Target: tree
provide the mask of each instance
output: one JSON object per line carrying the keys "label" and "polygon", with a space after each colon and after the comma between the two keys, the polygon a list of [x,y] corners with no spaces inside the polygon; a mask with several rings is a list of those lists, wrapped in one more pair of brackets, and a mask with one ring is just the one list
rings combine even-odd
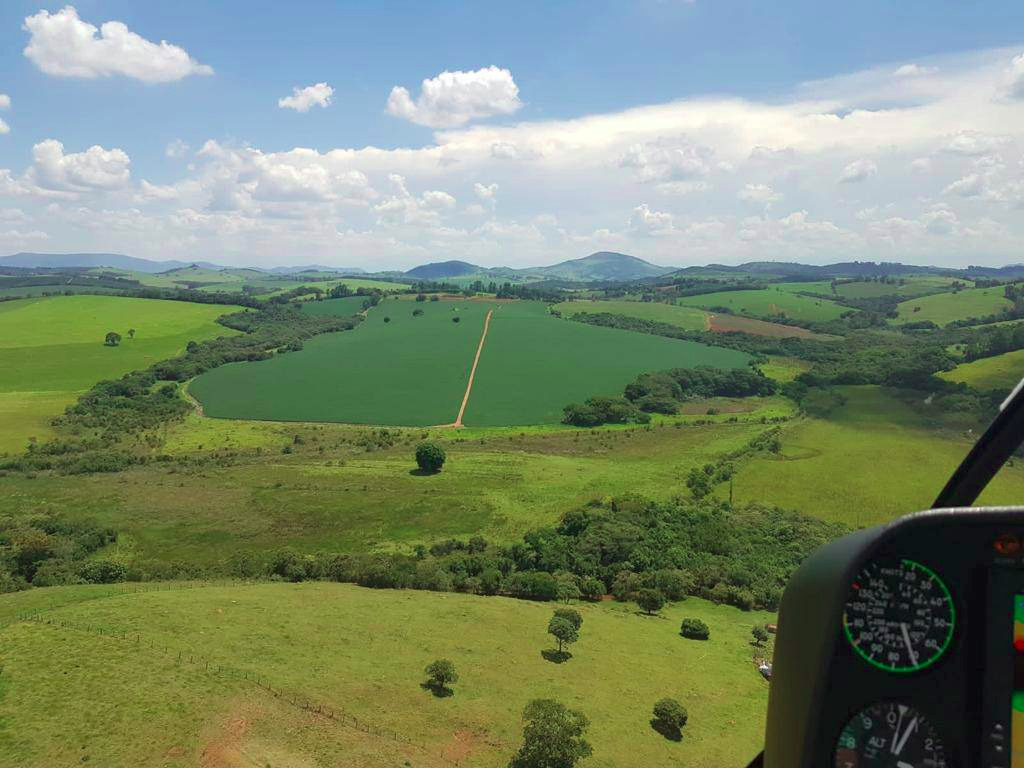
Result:
{"label": "tree", "polygon": [[536,699],[529,702],[523,712],[525,723],[523,731],[523,744],[510,763],[509,768],[573,768],[578,761],[591,755],[592,749],[584,737],[589,721],[581,712],[569,709],[559,702],[548,699]]}
{"label": "tree", "polygon": [[585,577],[580,584],[580,589],[581,595],[584,599],[594,601],[600,600],[605,591],[605,585],[598,579],[594,577]]}
{"label": "tree", "polygon": [[451,318],[453,323],[458,323],[461,321],[461,317],[457,316],[455,316]]}
{"label": "tree", "polygon": [[555,615],[549,622],[548,629],[548,633],[553,635],[558,643],[557,653],[561,655],[565,654],[564,646],[574,643],[578,640],[578,632],[576,628],[570,620]]}
{"label": "tree", "polygon": [[665,605],[665,599],[660,591],[653,589],[645,588],[637,591],[635,597],[636,601],[639,606],[646,614],[651,615],[659,611]]}
{"label": "tree", "polygon": [[391,319],[388,315],[383,318],[383,322],[386,323],[390,323]]}
{"label": "tree", "polygon": [[557,608],[554,612],[554,617],[564,619],[572,625],[577,632],[581,629],[583,619],[579,612],[574,609],[568,608]]}
{"label": "tree", "polygon": [[663,698],[654,704],[653,713],[654,717],[651,722],[652,727],[667,738],[678,741],[681,737],[681,729],[687,723],[688,717],[687,711],[678,700],[670,698]]}
{"label": "tree", "polygon": [[415,453],[416,462],[420,470],[431,473],[436,473],[440,471],[446,459],[446,454],[443,448],[439,444],[432,442],[422,442],[417,447]]}
{"label": "tree", "polygon": [[425,685],[436,693],[444,695],[450,695],[451,691],[450,686],[458,681],[459,678],[453,663],[447,659],[437,659],[425,668],[425,673],[428,679]]}
{"label": "tree", "polygon": [[753,626],[751,631],[756,645],[760,646],[769,639],[769,634],[763,626],[756,625]]}
{"label": "tree", "polygon": [[137,331],[133,328],[128,329],[128,334],[131,339],[134,339],[136,332]]}
{"label": "tree", "polygon": [[105,345],[114,347],[118,346],[122,339],[121,335],[116,332],[112,331],[106,334],[105,339]]}
{"label": "tree", "polygon": [[702,620],[691,618],[682,619],[680,634],[684,637],[689,639],[708,640],[710,632],[708,626]]}
{"label": "tree", "polygon": [[425,313],[422,309],[414,309],[413,313],[412,311],[412,316],[416,317],[421,316]]}

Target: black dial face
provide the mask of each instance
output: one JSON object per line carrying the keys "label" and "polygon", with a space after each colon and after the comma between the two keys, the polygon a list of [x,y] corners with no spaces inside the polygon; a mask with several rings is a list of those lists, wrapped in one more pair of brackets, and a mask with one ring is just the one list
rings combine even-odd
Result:
{"label": "black dial face", "polygon": [[947,768],[947,759],[941,737],[931,723],[916,709],[900,703],[878,703],[863,710],[850,719],[843,729],[836,743],[834,764],[835,768]]}
{"label": "black dial face", "polygon": [[955,608],[948,588],[934,571],[915,561],[904,560],[870,562],[852,583],[843,618],[844,633],[855,651],[870,664],[889,672],[908,673],[919,671],[936,662],[948,648],[952,640],[955,626]]}

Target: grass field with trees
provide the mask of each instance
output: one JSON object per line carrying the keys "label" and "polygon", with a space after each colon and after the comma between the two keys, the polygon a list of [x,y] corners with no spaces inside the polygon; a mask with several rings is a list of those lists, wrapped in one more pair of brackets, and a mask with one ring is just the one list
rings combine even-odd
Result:
{"label": "grass field with trees", "polygon": [[726,308],[736,313],[769,318],[784,317],[798,321],[815,322],[826,322],[837,318],[848,309],[829,300],[805,296],[772,286],[763,289],[730,291],[695,295],[677,299],[680,305],[707,309]]}
{"label": "grass field with trees", "polygon": [[949,381],[965,383],[974,388],[984,390],[998,390],[1008,394],[1024,376],[1024,350],[1016,350],[1002,354],[984,358],[961,364],[951,371],[943,372],[940,377]]}
{"label": "grass field with trees", "polygon": [[898,306],[899,316],[897,322],[921,322],[930,321],[941,327],[951,322],[976,317],[980,318],[999,313],[1012,307],[1012,302],[1005,298],[1002,285],[988,288],[974,288],[953,292],[946,292],[903,301]]}
{"label": "grass field with trees", "polygon": [[588,300],[575,300],[552,305],[551,310],[558,312],[567,317],[579,312],[598,313],[604,312],[623,315],[672,324],[687,330],[703,330],[706,326],[706,313],[698,309],[662,303],[613,300],[594,301]]}

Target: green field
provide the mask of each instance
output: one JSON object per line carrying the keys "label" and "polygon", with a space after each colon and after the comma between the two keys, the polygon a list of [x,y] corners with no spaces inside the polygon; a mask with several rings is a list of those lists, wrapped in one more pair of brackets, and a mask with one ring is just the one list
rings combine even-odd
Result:
{"label": "green field", "polygon": [[609,313],[669,324],[688,330],[704,330],[706,326],[706,313],[700,310],[663,303],[615,300],[599,301],[575,300],[575,301],[557,303],[550,308],[555,311],[559,311],[566,319],[577,313]]}
{"label": "green field", "polygon": [[743,316],[721,313],[707,313],[709,329],[714,332],[726,333],[737,332],[776,338],[801,338],[821,340],[834,340],[839,337],[814,333],[804,328],[776,323]]}
{"label": "green field", "polygon": [[[666,765],[735,768],[753,757],[761,743],[768,689],[751,660],[759,651],[750,644],[750,626],[772,620],[772,615],[713,605],[693,597],[649,618],[628,604],[577,605],[585,621],[569,662],[554,665],[540,656],[551,644],[545,630],[553,606],[495,597],[363,589],[345,584],[213,586],[119,595],[116,588],[69,587],[0,597],[3,681],[0,685],[0,764],[30,768],[77,764],[131,768],[174,765],[233,766],[398,765],[449,766],[455,763],[497,768],[506,765],[521,741],[521,710],[531,698],[550,697],[583,711],[591,721],[588,737],[594,749],[589,766]],[[691,713],[681,742],[668,741],[649,726],[651,706],[664,695],[678,698]],[[425,665],[439,657],[451,658],[461,676],[453,696],[438,699],[420,687]],[[285,697],[347,713],[377,728],[399,733],[402,743],[286,704]],[[677,634],[682,617],[702,618],[712,630],[708,642],[688,641]],[[12,615],[45,604],[43,616],[71,627],[11,621]],[[265,680],[280,698],[244,679],[243,672]]]}
{"label": "green field", "polygon": [[788,291],[776,286],[763,289],[735,291],[726,291],[687,297],[678,299],[679,305],[709,309],[717,307],[727,307],[736,313],[764,317],[784,317],[800,321],[815,322],[826,322],[837,318],[849,309],[828,300],[808,297]]}
{"label": "green field", "polygon": [[997,314],[1013,306],[1006,298],[1002,287],[976,288],[963,290],[956,293],[951,292],[932,295],[901,302],[898,306],[899,316],[896,323],[931,321],[942,327],[952,321]]}
{"label": "green field", "polygon": [[359,314],[363,309],[363,303],[368,300],[363,296],[351,296],[338,299],[326,299],[319,301],[313,301],[305,302],[302,306],[302,311],[313,315],[343,315],[347,316]]}
{"label": "green field", "polygon": [[[914,275],[894,278],[895,283],[888,283],[872,281],[839,282],[833,294],[839,297],[853,299],[886,296],[895,296],[910,297],[948,288],[957,278],[928,275]],[[804,292],[827,295],[833,295],[832,280],[822,280],[810,282],[791,282],[771,285],[790,292]],[[971,285],[971,281],[959,280],[963,284]]]}
{"label": "green field", "polygon": [[[100,380],[116,377],[179,354],[190,340],[201,340],[236,333],[213,321],[225,313],[237,311],[237,307],[107,296],[84,295],[28,299],[0,303],[0,413],[10,414],[10,418],[0,420],[0,452],[22,450],[29,436],[43,438],[50,434],[49,421],[81,392]],[[124,339],[118,348],[104,345],[104,337],[108,331],[118,331]],[[128,328],[137,330],[134,340],[128,337]]]}
{"label": "green field", "polygon": [[938,377],[955,382],[962,382],[981,390],[998,390],[1009,393],[1024,376],[1024,350],[1015,350],[1001,355],[980,359],[959,365],[951,371],[938,373]]}
{"label": "green field", "polygon": [[[746,365],[746,354],[679,340],[581,324],[552,317],[542,302],[441,301],[423,302],[389,300],[374,309],[356,330],[310,339],[303,351],[263,362],[226,365],[197,378],[190,387],[207,414],[214,417],[421,426],[453,423],[458,413],[487,312],[494,313],[464,421],[469,426],[487,426],[559,423],[564,405],[597,394],[618,394],[636,375],[644,371],[704,364],[727,368]],[[418,309],[425,313],[418,318],[411,314]]]}

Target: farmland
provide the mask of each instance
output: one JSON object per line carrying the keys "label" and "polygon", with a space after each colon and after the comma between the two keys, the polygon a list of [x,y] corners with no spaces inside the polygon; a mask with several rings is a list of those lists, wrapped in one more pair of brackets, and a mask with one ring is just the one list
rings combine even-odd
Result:
{"label": "farmland", "polygon": [[975,288],[953,292],[942,293],[904,301],[898,305],[899,317],[896,322],[920,322],[929,321],[941,326],[954,321],[997,314],[1011,307],[1012,303],[1005,298],[1002,287]]}
{"label": "farmland", "polygon": [[[0,452],[21,450],[29,436],[44,437],[49,434],[48,422],[81,392],[98,381],[143,368],[181,352],[189,340],[201,340],[235,333],[214,322],[221,315],[238,309],[234,307],[92,295],[29,299],[0,303],[0,412],[10,416],[0,421]],[[103,342],[107,331],[118,331],[124,338],[118,347],[105,346]],[[130,338],[128,328],[135,328],[135,338]]]}
{"label": "farmland", "polygon": [[985,390],[998,390],[1008,393],[1024,376],[1024,350],[1015,350],[1004,354],[980,359],[959,365],[951,371],[941,373],[940,377],[949,381],[965,383],[975,388]]}
{"label": "farmland", "polygon": [[[891,282],[876,280],[838,280],[834,291],[830,280],[807,282],[797,282],[779,283],[772,286],[786,291],[814,293],[827,295],[834,294],[838,297],[852,299],[892,296],[910,297],[948,289],[957,278],[929,275],[911,275],[892,278]],[[970,281],[966,281],[967,286],[971,285]],[[961,283],[966,282],[960,278]]]}
{"label": "farmland", "polygon": [[722,333],[739,332],[762,336],[777,338],[803,338],[823,340],[836,338],[822,334],[817,334],[803,328],[765,321],[742,316],[719,313],[708,313],[709,330]]}
{"label": "farmland", "polygon": [[799,321],[814,322],[826,322],[838,318],[847,308],[828,300],[809,297],[774,287],[764,289],[728,291],[696,295],[678,299],[679,305],[709,309],[725,307],[737,313],[761,317],[784,317]]}
{"label": "farmland", "polygon": [[[89,764],[147,766],[206,764],[218,748],[249,755],[253,765],[401,764],[449,766],[457,760],[480,766],[505,766],[520,742],[520,712],[529,698],[553,697],[584,711],[592,723],[588,736],[595,750],[587,765],[603,768],[628,764],[735,766],[751,759],[762,737],[767,688],[752,662],[751,625],[773,617],[692,599],[647,618],[629,604],[580,605],[584,625],[570,662],[553,665],[540,655],[551,644],[545,630],[552,606],[503,598],[365,589],[335,584],[221,586],[119,595],[81,586],[46,591],[49,619],[106,630],[107,635],[34,623],[7,623],[0,632],[4,650],[4,695],[0,715],[12,738],[0,739],[0,763],[30,768],[77,763],[87,756]],[[242,670],[258,675],[281,694],[354,715],[359,721],[401,735],[400,742],[297,709],[241,677]],[[664,696],[678,697],[690,710],[690,722],[680,743],[665,740],[648,725],[652,703]],[[460,675],[453,697],[436,698],[420,687],[426,663],[440,657],[452,659]],[[685,641],[677,634],[682,617],[702,618],[712,630],[708,642]],[[116,631],[139,636],[138,644],[108,636]]]}
{"label": "farmland", "polygon": [[[703,364],[729,368],[743,366],[748,358],[741,353],[678,340],[580,324],[553,318],[543,303],[468,301],[415,302],[387,300],[368,314],[367,320],[355,331],[312,338],[301,352],[264,362],[231,364],[202,375],[190,387],[208,415],[217,417],[421,426],[452,423],[460,407],[486,313],[495,312],[464,422],[471,426],[488,426],[557,423],[566,404],[596,394],[617,394],[638,372]],[[352,364],[358,359],[358,375],[352,375]]]}
{"label": "farmland", "polygon": [[553,305],[551,310],[560,312],[563,316],[568,317],[580,312],[617,314],[670,324],[688,330],[702,330],[706,328],[706,313],[697,309],[662,303],[614,300],[600,301],[577,300]]}

